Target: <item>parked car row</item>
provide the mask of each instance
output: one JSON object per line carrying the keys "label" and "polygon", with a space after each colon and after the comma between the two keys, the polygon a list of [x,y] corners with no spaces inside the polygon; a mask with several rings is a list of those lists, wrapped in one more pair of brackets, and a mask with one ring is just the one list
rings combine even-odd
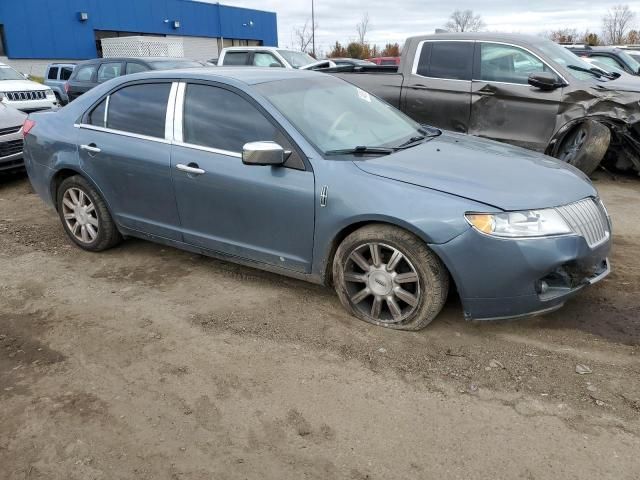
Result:
{"label": "parked car row", "polygon": [[[459,131],[516,132],[511,138],[530,139],[529,144],[541,144],[559,113],[555,102],[578,102],[570,93],[594,74],[565,48],[548,55],[545,46],[476,38],[468,42],[455,37],[420,37],[408,41],[399,74],[344,75],[356,84],[368,79],[373,90],[420,120],[416,121],[362,88],[331,75],[298,69],[224,67],[145,72],[116,77],[93,88],[57,112],[31,114],[24,124],[25,164],[34,190],[57,211],[68,237],[82,249],[97,252],[113,247],[126,237],[137,237],[334,287],[345,309],[361,320],[390,328],[414,330],[424,327],[438,315],[453,284],[460,297],[466,319],[487,319],[524,316],[554,311],[585,287],[608,276],[611,227],[607,212],[587,176],[567,163],[529,150],[423,125],[425,120]],[[485,104],[485,119],[470,109]],[[576,59],[563,66],[562,51]],[[483,80],[479,85],[472,81],[476,71]],[[542,91],[551,95],[551,100],[539,100]],[[475,53],[480,63],[467,62]]]}

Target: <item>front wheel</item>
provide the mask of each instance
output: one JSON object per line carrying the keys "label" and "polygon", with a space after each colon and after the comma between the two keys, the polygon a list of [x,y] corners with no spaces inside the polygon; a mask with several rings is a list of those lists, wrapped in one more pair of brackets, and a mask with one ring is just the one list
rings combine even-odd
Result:
{"label": "front wheel", "polygon": [[588,120],[579,124],[575,127],[565,136],[560,145],[556,154],[557,158],[571,164],[588,175],[594,172],[603,158],[609,147],[611,136],[610,130],[602,124],[592,120]]}
{"label": "front wheel", "polygon": [[449,274],[439,258],[418,238],[406,231],[389,225],[369,225],[350,234],[338,247],[333,264],[333,276],[335,288],[344,307],[356,317],[370,323],[390,328],[406,330],[419,330],[429,324],[440,312],[446,300],[449,287]]}

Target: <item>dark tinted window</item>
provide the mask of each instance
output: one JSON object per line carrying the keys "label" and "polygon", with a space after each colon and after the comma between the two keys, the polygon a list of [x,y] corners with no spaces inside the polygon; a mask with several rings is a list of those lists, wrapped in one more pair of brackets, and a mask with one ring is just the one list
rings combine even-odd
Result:
{"label": "dark tinted window", "polygon": [[104,82],[117,77],[121,75],[122,64],[119,62],[111,62],[109,63],[104,63],[99,67],[98,72],[97,78],[98,82]]}
{"label": "dark tinted window", "polygon": [[50,68],[47,75],[47,79],[52,80],[57,80],[58,72],[58,67],[50,67]]}
{"label": "dark tinted window", "polygon": [[106,98],[96,106],[89,114],[87,120],[88,124],[101,127],[105,127],[104,118],[105,109],[106,105]]}
{"label": "dark tinted window", "polygon": [[428,76],[435,78],[463,80],[471,80],[472,73],[473,53],[474,44],[470,42],[444,42],[432,42],[431,49],[431,53]]}
{"label": "dark tinted window", "polygon": [[185,142],[234,152],[241,152],[244,144],[252,141],[276,140],[276,129],[265,117],[262,113],[247,100],[237,94],[221,88],[195,84],[188,85],[184,105],[184,122],[183,129]]}
{"label": "dark tinted window", "polygon": [[423,76],[428,76],[429,68],[429,62],[431,53],[431,49],[432,43],[430,42],[425,42],[422,47],[419,59],[416,73]]}
{"label": "dark tinted window", "polygon": [[223,65],[246,65],[248,60],[249,52],[227,52],[224,57]]}
{"label": "dark tinted window", "polygon": [[161,83],[157,84],[143,84],[129,86],[116,91],[110,95],[109,105],[107,117],[107,127],[118,130],[160,138],[164,138],[167,103],[170,89],[170,83]]}
{"label": "dark tinted window", "polygon": [[126,66],[126,74],[132,74],[147,71],[150,69],[148,67],[142,64],[129,62]]}
{"label": "dark tinted window", "polygon": [[74,80],[81,81],[91,81],[94,73],[96,69],[96,65],[86,65],[78,68],[77,73]]}
{"label": "dark tinted window", "polygon": [[60,76],[60,80],[68,80],[71,76],[73,72],[73,68],[71,67],[62,67],[61,70]]}

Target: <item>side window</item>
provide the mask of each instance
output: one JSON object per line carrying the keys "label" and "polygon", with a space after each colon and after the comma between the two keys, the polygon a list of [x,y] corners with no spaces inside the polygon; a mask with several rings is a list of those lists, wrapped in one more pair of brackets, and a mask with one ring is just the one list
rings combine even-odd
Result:
{"label": "side window", "polygon": [[471,80],[473,63],[473,54],[474,44],[471,42],[460,42],[439,41],[432,42],[428,76],[434,78],[464,80]]}
{"label": "side window", "polygon": [[133,62],[128,62],[126,66],[126,73],[127,75],[141,72],[147,71],[150,69],[149,68],[142,64]]}
{"label": "side window", "polygon": [[592,58],[596,59],[601,63],[605,64],[605,65],[617,68],[624,68],[622,64],[612,57],[603,55],[593,55],[592,53]]}
{"label": "side window", "polygon": [[71,67],[62,67],[61,69],[60,76],[60,80],[68,80],[71,76],[73,72],[73,68]]}
{"label": "side window", "polygon": [[231,52],[226,52],[224,58],[223,65],[235,66],[242,65],[242,66],[247,65],[249,53],[247,52],[229,51]]}
{"label": "side window", "polygon": [[417,75],[428,76],[428,70],[431,51],[432,42],[424,42],[422,47],[416,71]]}
{"label": "side window", "polygon": [[58,67],[50,67],[47,75],[47,79],[52,80],[57,80],[58,73],[59,69]]}
{"label": "side window", "polygon": [[92,80],[94,72],[96,71],[96,65],[87,65],[85,66],[81,66],[78,70],[76,75],[75,80],[79,81],[83,81],[87,82]]}
{"label": "side window", "polygon": [[113,62],[109,63],[105,63],[101,64],[98,70],[97,81],[101,83],[117,77],[121,75],[122,64],[119,62]]}
{"label": "side window", "polygon": [[105,113],[106,103],[106,97],[90,112],[87,118],[87,123],[94,126],[105,127],[104,117]]}
{"label": "side window", "polygon": [[253,57],[253,65],[263,67],[284,67],[271,53],[265,52],[259,52],[255,51]]}
{"label": "side window", "polygon": [[480,66],[480,80],[522,84],[524,85],[528,84],[528,78],[531,74],[541,72],[552,72],[552,70],[542,62],[539,58],[520,48],[512,46],[499,44],[481,43]]}
{"label": "side window", "polygon": [[109,105],[107,115],[107,128],[143,135],[160,138],[164,138],[167,105],[171,83],[158,83],[156,84],[141,84],[128,86],[116,91],[110,95]]}

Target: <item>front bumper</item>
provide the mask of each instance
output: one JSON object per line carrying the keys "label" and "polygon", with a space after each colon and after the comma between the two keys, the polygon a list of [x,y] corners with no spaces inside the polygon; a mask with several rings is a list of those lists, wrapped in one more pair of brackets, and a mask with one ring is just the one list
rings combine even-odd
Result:
{"label": "front bumper", "polygon": [[55,97],[48,97],[44,99],[34,100],[12,101],[6,100],[8,99],[2,100],[4,104],[26,113],[33,113],[33,112],[50,110],[58,108],[58,104]]}
{"label": "front bumper", "polygon": [[610,273],[608,255],[611,245],[611,237],[593,248],[589,247],[585,239],[577,235],[528,239],[500,239],[482,234],[472,228],[444,245],[430,245],[447,266],[458,288],[466,318],[481,320],[521,317],[545,313],[557,309],[586,286],[600,281]]}
{"label": "front bumper", "polygon": [[0,172],[11,170],[22,167],[24,165],[23,156],[23,142],[22,131],[20,128],[17,132],[5,135],[0,135]]}

